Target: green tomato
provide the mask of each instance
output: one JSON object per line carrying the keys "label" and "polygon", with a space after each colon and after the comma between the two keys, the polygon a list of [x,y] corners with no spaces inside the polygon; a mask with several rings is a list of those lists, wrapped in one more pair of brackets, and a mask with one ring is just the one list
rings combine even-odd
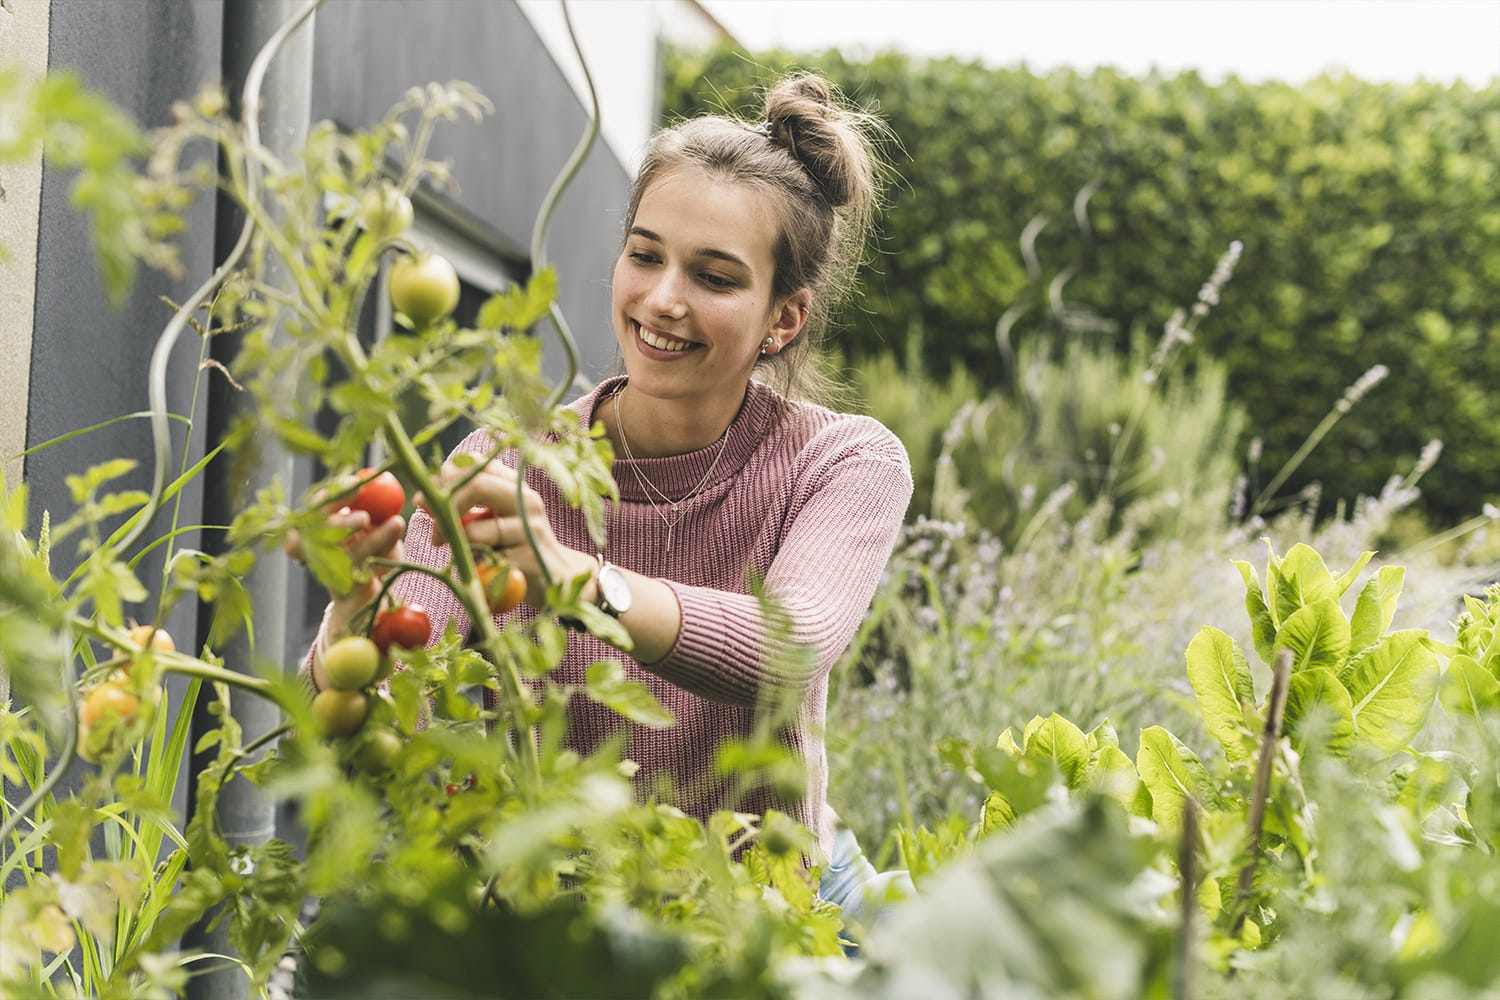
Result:
{"label": "green tomato", "polygon": [[453,266],[443,257],[433,254],[426,254],[415,257],[401,256],[391,266],[387,281],[390,297],[395,310],[407,316],[417,328],[427,327],[434,321],[452,312],[460,299],[460,283]]}
{"label": "green tomato", "polygon": [[330,686],[337,691],[357,691],[374,682],[380,669],[381,661],[380,651],[373,641],[363,636],[351,636],[336,641],[327,648],[322,659],[324,672]]}
{"label": "green tomato", "polygon": [[404,744],[398,734],[389,728],[378,728],[364,736],[353,757],[354,762],[360,769],[372,774],[381,774],[389,770]]}
{"label": "green tomato", "polygon": [[343,691],[330,689],[317,693],[312,704],[312,710],[321,732],[328,736],[339,738],[351,736],[363,725],[369,710],[369,698],[361,691]]}

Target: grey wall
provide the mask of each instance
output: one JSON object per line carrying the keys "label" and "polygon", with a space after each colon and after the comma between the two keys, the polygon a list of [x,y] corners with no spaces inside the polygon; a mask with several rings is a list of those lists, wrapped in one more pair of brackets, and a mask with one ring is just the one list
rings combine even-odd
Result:
{"label": "grey wall", "polygon": [[[521,11],[513,3],[490,0],[331,0],[317,13],[312,114],[354,128],[378,121],[411,85],[458,80],[474,85],[496,105],[496,113],[477,124],[465,121],[446,123],[436,134],[431,156],[451,161],[460,190],[453,200],[523,250],[528,246],[533,221],[545,195],[585,129],[587,113]],[[560,276],[559,303],[583,350],[587,374],[596,380],[609,370],[616,354],[609,324],[609,277],[614,262],[630,179],[601,141],[596,143],[553,217],[547,251]],[[549,342],[548,356],[558,355]]]}

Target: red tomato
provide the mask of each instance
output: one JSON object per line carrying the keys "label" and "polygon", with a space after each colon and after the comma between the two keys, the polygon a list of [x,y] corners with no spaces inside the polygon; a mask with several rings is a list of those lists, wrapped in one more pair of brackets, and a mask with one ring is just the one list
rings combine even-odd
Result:
{"label": "red tomato", "polygon": [[370,479],[375,470],[366,467],[357,474],[360,480],[368,479],[347,504],[352,509],[364,510],[369,514],[372,525],[378,525],[401,512],[405,504],[405,492],[398,479],[390,472],[383,472]]}
{"label": "red tomato", "polygon": [[477,567],[479,578],[484,588],[490,611],[494,614],[503,614],[512,610],[520,604],[524,598],[527,590],[527,582],[524,572],[514,565],[506,566],[489,563],[482,563]]}
{"label": "red tomato", "polygon": [[420,605],[410,604],[383,611],[377,615],[370,635],[382,655],[387,655],[392,645],[409,649],[421,649],[426,646],[430,635],[430,623],[428,615]]}

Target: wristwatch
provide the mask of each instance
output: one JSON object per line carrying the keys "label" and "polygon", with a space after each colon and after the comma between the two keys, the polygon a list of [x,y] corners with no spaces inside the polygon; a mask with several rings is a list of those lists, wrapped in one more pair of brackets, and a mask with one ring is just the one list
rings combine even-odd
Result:
{"label": "wristwatch", "polygon": [[605,560],[602,554],[597,557],[600,564],[596,574],[597,594],[597,606],[606,613],[616,618],[629,611],[632,603],[632,593],[629,580],[621,568]]}

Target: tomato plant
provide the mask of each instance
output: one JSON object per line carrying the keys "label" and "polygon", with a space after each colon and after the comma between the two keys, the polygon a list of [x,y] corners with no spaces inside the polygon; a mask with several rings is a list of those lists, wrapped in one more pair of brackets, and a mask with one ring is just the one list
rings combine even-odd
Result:
{"label": "tomato plant", "polygon": [[458,277],[452,265],[444,257],[434,254],[423,254],[415,256],[402,256],[392,264],[388,278],[390,298],[395,309],[406,316],[420,329],[452,312],[459,302],[461,289]]}
{"label": "tomato plant", "polygon": [[400,513],[406,502],[405,492],[396,476],[387,470],[377,475],[374,469],[364,468],[359,471],[359,478],[364,481],[347,504],[352,509],[368,512],[372,524],[378,525]]}
{"label": "tomato plant", "polygon": [[428,644],[431,628],[428,614],[419,604],[408,604],[385,610],[376,615],[370,637],[382,655],[388,655],[391,647],[396,646],[408,649],[422,649]]}

